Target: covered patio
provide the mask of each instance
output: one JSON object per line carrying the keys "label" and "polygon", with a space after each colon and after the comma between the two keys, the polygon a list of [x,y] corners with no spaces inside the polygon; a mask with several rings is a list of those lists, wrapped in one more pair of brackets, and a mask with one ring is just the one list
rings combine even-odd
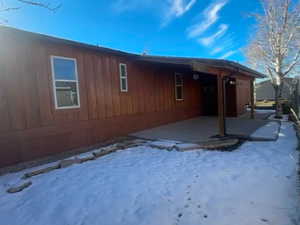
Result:
{"label": "covered patio", "polygon": [[[157,140],[158,139],[174,140],[183,142],[188,143],[201,143],[209,141],[214,140],[216,136],[219,136],[219,121],[218,117],[208,116],[202,116],[187,120],[169,124],[138,132],[130,134],[133,136],[141,138]],[[227,136],[235,136],[247,138],[251,139],[272,140],[276,140],[278,135],[279,123],[270,121],[266,119],[271,113],[255,113],[256,119],[251,119],[249,113],[247,113],[239,117],[232,117],[226,118],[225,124]],[[263,127],[268,127],[269,125],[269,130],[259,132],[259,135],[256,131]]]}
{"label": "covered patio", "polygon": [[[214,137],[224,138],[229,135],[249,136],[259,128],[267,124],[265,120],[255,119],[255,114],[254,107],[255,103],[254,96],[254,80],[257,78],[263,78],[265,75],[236,63],[225,60],[216,60],[188,58],[165,57],[147,56],[143,56],[139,60],[145,62],[158,65],[160,67],[170,67],[176,70],[186,71],[184,74],[190,77],[201,86],[201,105],[199,111],[199,117],[184,121],[174,123],[134,133],[134,136],[152,139],[168,139],[179,140],[187,142],[199,142],[206,141]],[[246,116],[241,114],[246,112],[244,111],[247,104],[250,108]]]}

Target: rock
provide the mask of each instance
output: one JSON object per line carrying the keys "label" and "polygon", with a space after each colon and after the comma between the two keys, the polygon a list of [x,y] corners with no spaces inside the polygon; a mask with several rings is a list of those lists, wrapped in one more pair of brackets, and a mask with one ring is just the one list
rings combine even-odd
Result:
{"label": "rock", "polygon": [[119,147],[115,145],[112,145],[110,146],[102,148],[100,151],[93,152],[94,157],[97,158],[98,158],[111,153],[116,151],[120,149]]}
{"label": "rock", "polygon": [[30,178],[30,177],[45,173],[47,173],[53,170],[60,168],[59,165],[57,165],[53,166],[44,168],[34,171],[26,173],[23,175],[22,179]]}
{"label": "rock", "polygon": [[80,159],[80,163],[85,163],[83,162],[94,160],[95,158],[95,156],[93,155],[89,156],[81,158]]}
{"label": "rock", "polygon": [[23,190],[33,184],[31,183],[33,182],[29,181],[27,182],[26,182],[21,185],[16,187],[12,187],[7,190],[8,193],[15,193],[19,192]]}
{"label": "rock", "polygon": [[132,148],[137,147],[142,145],[140,144],[135,144],[133,143],[129,145],[125,148],[127,149],[128,148]]}
{"label": "rock", "polygon": [[197,144],[186,144],[182,143],[184,144],[178,144],[176,145],[176,149],[179,151],[188,151],[195,150],[199,149],[197,150],[201,149],[201,146]]}
{"label": "rock", "polygon": [[163,141],[154,141],[149,143],[149,146],[153,148],[162,149],[164,149],[170,151],[174,149],[178,143],[176,142],[171,141],[167,141],[161,140]]}
{"label": "rock", "polygon": [[77,164],[81,162],[80,159],[76,158],[72,159],[69,159],[63,160],[59,162],[59,168],[65,168],[70,166],[74,164]]}

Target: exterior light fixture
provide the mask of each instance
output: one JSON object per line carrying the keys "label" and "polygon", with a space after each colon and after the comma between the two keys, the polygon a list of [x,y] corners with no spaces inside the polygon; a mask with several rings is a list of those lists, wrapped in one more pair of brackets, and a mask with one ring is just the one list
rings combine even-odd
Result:
{"label": "exterior light fixture", "polygon": [[193,74],[193,78],[194,80],[198,80],[199,78],[199,74]]}
{"label": "exterior light fixture", "polygon": [[237,83],[233,80],[230,80],[229,83],[231,85],[235,85]]}

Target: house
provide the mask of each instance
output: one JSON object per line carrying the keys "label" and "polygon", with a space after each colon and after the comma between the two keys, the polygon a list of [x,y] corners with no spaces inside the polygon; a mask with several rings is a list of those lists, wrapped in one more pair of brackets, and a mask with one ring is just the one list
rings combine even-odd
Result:
{"label": "house", "polygon": [[225,135],[224,121],[225,115],[232,116],[237,116],[245,112],[245,106],[253,101],[253,83],[254,79],[263,75],[237,63],[224,60],[151,56],[143,56],[43,35],[19,30],[7,27],[0,27],[1,50],[0,55],[0,166],[6,166],[74,149],[85,148],[93,146],[102,141],[136,131],[202,115],[219,116],[220,136]]}
{"label": "house", "polygon": [[[275,100],[275,95],[274,88],[270,80],[266,80],[256,84],[255,88],[256,96],[256,100],[260,101],[265,100]],[[282,97],[285,99],[290,99],[294,85],[294,78],[284,78],[283,81]]]}

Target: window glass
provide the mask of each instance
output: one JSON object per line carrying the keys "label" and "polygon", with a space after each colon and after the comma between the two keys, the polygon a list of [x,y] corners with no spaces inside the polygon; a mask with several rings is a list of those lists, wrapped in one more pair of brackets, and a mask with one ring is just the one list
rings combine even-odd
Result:
{"label": "window glass", "polygon": [[176,74],[176,85],[182,85],[183,83],[183,79],[182,75],[178,74]]}
{"label": "window glass", "polygon": [[78,106],[78,99],[77,86],[76,82],[56,82],[56,89],[57,103],[58,107],[63,107]]}
{"label": "window glass", "polygon": [[176,73],[175,76],[175,96],[176,100],[183,100],[183,78],[182,74],[180,74]]}
{"label": "window glass", "polygon": [[126,65],[121,64],[120,69],[121,67],[121,70],[120,73],[121,71],[120,76],[122,77],[126,77]]}
{"label": "window glass", "polygon": [[122,90],[127,90],[127,83],[126,79],[121,79],[121,85],[122,89],[121,87]]}
{"label": "window glass", "polygon": [[75,62],[76,61],[67,59],[59,58],[55,58],[53,59],[55,78],[57,80],[76,80],[75,69]]}
{"label": "window glass", "polygon": [[57,57],[52,57],[52,70],[54,91],[55,103],[57,109],[66,108],[78,108],[80,104],[79,101],[79,85],[77,76],[76,71],[77,71],[76,66],[76,60],[72,59]]}
{"label": "window glass", "polygon": [[176,92],[177,94],[176,99],[179,100],[183,99],[182,92],[182,87],[181,86],[177,86],[176,88]]}
{"label": "window glass", "polygon": [[127,92],[128,90],[128,83],[127,72],[127,68],[126,64],[122,64],[122,62],[119,66],[120,78],[120,88],[121,92]]}

